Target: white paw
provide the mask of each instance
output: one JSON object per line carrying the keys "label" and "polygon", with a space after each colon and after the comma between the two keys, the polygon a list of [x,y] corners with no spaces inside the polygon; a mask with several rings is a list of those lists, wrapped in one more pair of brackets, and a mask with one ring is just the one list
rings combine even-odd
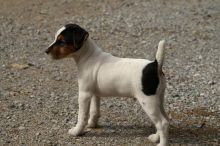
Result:
{"label": "white paw", "polygon": [[72,135],[73,136],[80,136],[82,133],[83,132],[79,129],[75,127],[70,129],[69,128],[68,134]]}
{"label": "white paw", "polygon": [[97,122],[91,121],[89,120],[87,127],[88,128],[96,128],[98,126]]}
{"label": "white paw", "polygon": [[168,143],[160,143],[155,146],[168,146]]}
{"label": "white paw", "polygon": [[157,134],[153,134],[149,136],[148,135],[148,140],[150,140],[150,141],[155,143],[159,141],[159,134],[155,133]]}
{"label": "white paw", "polygon": [[160,143],[155,146],[169,146],[165,144],[160,144]]}

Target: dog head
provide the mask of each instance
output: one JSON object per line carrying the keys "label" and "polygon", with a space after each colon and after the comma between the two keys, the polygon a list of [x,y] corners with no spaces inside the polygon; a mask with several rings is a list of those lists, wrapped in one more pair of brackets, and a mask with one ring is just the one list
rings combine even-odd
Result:
{"label": "dog head", "polygon": [[75,24],[67,24],[58,30],[55,36],[55,40],[54,41],[48,48],[45,52],[51,55],[53,59],[59,59],[66,58],[70,56],[77,51],[83,46],[83,44],[87,39],[89,35],[88,32],[79,26]]}

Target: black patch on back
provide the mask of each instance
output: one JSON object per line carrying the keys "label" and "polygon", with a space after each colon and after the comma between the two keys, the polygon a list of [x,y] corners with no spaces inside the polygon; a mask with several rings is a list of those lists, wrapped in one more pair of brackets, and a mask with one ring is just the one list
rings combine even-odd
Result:
{"label": "black patch on back", "polygon": [[150,63],[147,65],[145,67],[142,72],[142,91],[143,91],[145,95],[149,96],[151,95],[155,95],[156,93],[157,88],[159,83],[158,70],[158,63],[156,59],[154,62]]}

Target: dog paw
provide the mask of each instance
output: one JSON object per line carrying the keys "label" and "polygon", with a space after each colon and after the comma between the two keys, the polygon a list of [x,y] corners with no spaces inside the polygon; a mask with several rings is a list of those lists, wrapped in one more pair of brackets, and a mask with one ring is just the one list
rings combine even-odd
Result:
{"label": "dog paw", "polygon": [[68,134],[72,135],[73,136],[79,136],[83,134],[82,131],[75,127],[70,129],[69,128]]}
{"label": "dog paw", "polygon": [[97,128],[98,126],[97,122],[89,121],[87,127],[88,128]]}
{"label": "dog paw", "polygon": [[149,136],[148,135],[148,140],[150,140],[150,141],[155,143],[159,141],[159,134],[155,133],[157,134],[153,134]]}
{"label": "dog paw", "polygon": [[168,144],[162,144],[160,143],[155,146],[168,146]]}

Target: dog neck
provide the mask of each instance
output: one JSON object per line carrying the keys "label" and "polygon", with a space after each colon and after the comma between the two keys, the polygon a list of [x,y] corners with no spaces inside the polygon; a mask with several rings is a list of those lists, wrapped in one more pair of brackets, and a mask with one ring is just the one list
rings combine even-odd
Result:
{"label": "dog neck", "polygon": [[88,37],[86,41],[85,41],[83,45],[78,51],[73,54],[73,57],[75,61],[78,68],[79,70],[80,66],[81,66],[90,60],[90,59],[95,52],[98,53],[98,52],[102,52],[103,51],[99,48],[97,46],[93,41],[93,40]]}

